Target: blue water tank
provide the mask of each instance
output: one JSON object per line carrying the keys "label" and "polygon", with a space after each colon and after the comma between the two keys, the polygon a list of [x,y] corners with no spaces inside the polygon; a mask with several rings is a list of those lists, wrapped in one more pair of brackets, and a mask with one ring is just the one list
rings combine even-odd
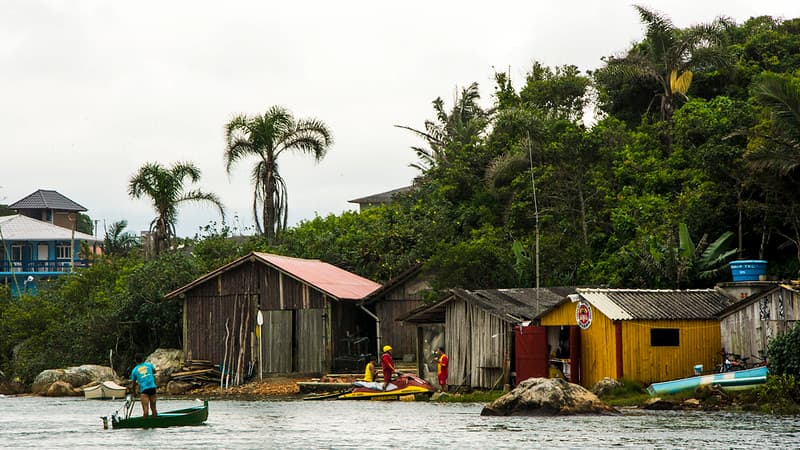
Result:
{"label": "blue water tank", "polygon": [[743,281],[758,281],[760,276],[766,274],[766,269],[767,261],[763,260],[739,260],[737,261],[733,261],[729,263],[734,282]]}

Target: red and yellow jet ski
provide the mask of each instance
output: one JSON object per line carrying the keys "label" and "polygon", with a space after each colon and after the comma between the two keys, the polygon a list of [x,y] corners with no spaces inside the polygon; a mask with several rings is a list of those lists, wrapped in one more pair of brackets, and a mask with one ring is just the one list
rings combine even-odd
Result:
{"label": "red and yellow jet ski", "polygon": [[394,380],[390,382],[384,391],[382,382],[364,382],[360,381],[353,383],[353,388],[348,392],[341,394],[335,398],[340,399],[399,400],[411,401],[412,400],[428,400],[435,390],[435,389],[430,383],[412,374],[403,373],[398,375]]}

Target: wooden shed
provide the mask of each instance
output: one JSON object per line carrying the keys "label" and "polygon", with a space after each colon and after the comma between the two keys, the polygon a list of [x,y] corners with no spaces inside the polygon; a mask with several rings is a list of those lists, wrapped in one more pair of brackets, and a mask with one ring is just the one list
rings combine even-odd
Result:
{"label": "wooden shed", "polygon": [[394,357],[401,359],[414,359],[416,352],[416,326],[397,321],[398,318],[419,307],[423,304],[422,292],[430,288],[427,280],[421,276],[421,265],[416,265],[397,276],[363,299],[362,304],[375,314],[379,323],[379,334],[373,347],[374,355],[380,355],[382,346],[386,344],[392,345]]}
{"label": "wooden shed", "polygon": [[576,294],[570,296],[559,305],[541,316],[540,324],[548,329],[548,334],[566,334],[569,338],[561,344],[570,348],[559,350],[570,358],[565,364],[569,366],[572,380],[589,388],[604,377],[629,379],[647,384],[692,375],[694,366],[701,363],[707,371],[720,361],[721,340],[718,314],[734,302],[731,298],[713,289],[697,290],[638,290],[616,289],[578,289]]}
{"label": "wooden shed", "polygon": [[743,301],[735,304],[720,313],[720,321],[722,341],[722,346],[726,351],[750,358],[755,357],[764,358],[770,339],[780,335],[800,320],[800,281],[786,283],[776,284],[772,289],[749,297]]}
{"label": "wooden shed", "polygon": [[[448,384],[476,388],[491,388],[510,383],[515,361],[514,330],[515,326],[534,320],[538,314],[557,304],[570,292],[575,292],[572,288],[538,289],[521,288],[517,289],[499,289],[468,291],[454,288],[446,298],[431,305],[419,308],[401,317],[402,322],[415,324],[417,328],[418,371],[427,375],[432,371],[435,376],[435,366],[431,364],[430,370],[425,371],[427,361],[430,365],[436,342],[443,342],[450,361]],[[426,331],[431,327],[443,329],[444,337],[440,339]]]}
{"label": "wooden shed", "polygon": [[[357,304],[363,298],[379,288],[379,284],[324,262],[253,252],[226,265],[166,295],[166,298],[183,298],[183,349],[189,357],[223,365],[238,373],[256,369],[266,374],[287,373],[321,374],[333,370],[360,369],[359,350],[353,346],[358,336],[375,339],[375,320]],[[262,317],[260,356],[257,332],[259,311]]]}

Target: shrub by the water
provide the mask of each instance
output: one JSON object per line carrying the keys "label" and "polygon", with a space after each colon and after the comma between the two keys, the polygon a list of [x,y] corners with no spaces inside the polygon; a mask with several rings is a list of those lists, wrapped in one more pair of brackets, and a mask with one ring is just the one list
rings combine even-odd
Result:
{"label": "shrub by the water", "polygon": [[774,338],[769,344],[767,354],[770,373],[775,375],[784,374],[789,374],[796,378],[800,377],[800,326],[794,325],[783,334]]}

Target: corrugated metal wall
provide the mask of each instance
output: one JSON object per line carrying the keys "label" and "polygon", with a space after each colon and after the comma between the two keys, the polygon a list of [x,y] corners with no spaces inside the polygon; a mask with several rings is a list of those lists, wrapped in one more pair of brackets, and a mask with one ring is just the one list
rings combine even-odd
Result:
{"label": "corrugated metal wall", "polygon": [[472,387],[491,388],[497,383],[502,384],[506,369],[506,359],[511,343],[511,325],[466,302],[457,299],[448,303],[446,307],[446,329],[445,346],[448,354],[450,367],[448,379],[448,384],[467,385]]}
{"label": "corrugated metal wall", "polygon": [[797,292],[783,288],[766,294],[753,303],[723,318],[721,322],[722,347],[727,351],[748,357],[752,355],[761,356],[759,352],[766,352],[770,340],[782,333],[800,319],[800,297]]}

